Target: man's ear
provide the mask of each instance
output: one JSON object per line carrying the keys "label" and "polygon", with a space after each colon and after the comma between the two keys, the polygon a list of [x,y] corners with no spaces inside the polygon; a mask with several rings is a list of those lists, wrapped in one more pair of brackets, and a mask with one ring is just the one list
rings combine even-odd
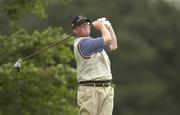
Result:
{"label": "man's ear", "polygon": [[76,36],[77,32],[77,31],[74,27],[73,31],[73,35],[74,33]]}

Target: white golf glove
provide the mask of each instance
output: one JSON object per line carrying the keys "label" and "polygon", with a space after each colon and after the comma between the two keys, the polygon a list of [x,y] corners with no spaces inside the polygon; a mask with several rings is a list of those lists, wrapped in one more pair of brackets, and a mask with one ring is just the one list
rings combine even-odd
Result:
{"label": "white golf glove", "polygon": [[111,24],[107,18],[103,17],[104,18],[100,18],[97,20],[101,22],[107,27],[109,27]]}

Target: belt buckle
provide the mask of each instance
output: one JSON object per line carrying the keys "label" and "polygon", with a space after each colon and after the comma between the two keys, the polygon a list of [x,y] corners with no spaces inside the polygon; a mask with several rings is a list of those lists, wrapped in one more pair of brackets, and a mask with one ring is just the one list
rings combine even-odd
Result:
{"label": "belt buckle", "polygon": [[103,83],[102,86],[105,87],[105,83]]}

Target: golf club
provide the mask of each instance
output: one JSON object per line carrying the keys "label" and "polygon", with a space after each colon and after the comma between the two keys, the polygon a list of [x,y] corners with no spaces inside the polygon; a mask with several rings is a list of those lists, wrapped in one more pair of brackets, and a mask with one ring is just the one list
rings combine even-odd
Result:
{"label": "golf club", "polygon": [[70,38],[75,35],[73,34],[72,34],[67,37],[63,39],[49,45],[37,51],[26,57],[22,59],[21,58],[19,59],[18,60],[14,65],[14,66],[17,71],[18,72],[19,72],[22,66],[21,65],[22,62],[27,60],[35,55],[36,55],[54,46],[61,43]]}

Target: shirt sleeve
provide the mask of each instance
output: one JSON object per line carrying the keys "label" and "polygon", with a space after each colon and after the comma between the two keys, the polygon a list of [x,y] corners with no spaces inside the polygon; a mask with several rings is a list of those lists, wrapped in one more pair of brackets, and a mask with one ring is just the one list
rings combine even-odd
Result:
{"label": "shirt sleeve", "polygon": [[106,45],[104,45],[103,38],[101,37],[96,38],[94,39],[95,38],[90,38],[84,39],[79,42],[78,47],[80,54],[85,58],[90,58],[90,57],[93,53],[100,52],[104,49],[104,50],[108,51],[110,48],[110,46]]}

